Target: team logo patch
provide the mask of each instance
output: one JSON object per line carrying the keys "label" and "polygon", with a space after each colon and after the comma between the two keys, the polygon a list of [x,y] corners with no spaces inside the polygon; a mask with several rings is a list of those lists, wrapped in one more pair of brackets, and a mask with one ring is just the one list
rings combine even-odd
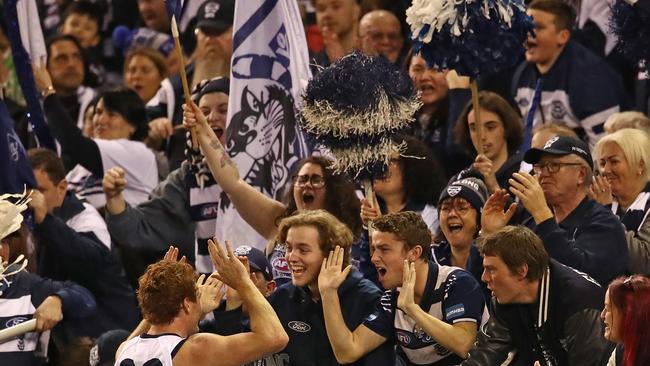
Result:
{"label": "team logo patch", "polygon": [[445,316],[447,319],[454,318],[461,316],[465,314],[465,309],[463,304],[458,304],[451,307],[447,308],[445,312]]}
{"label": "team logo patch", "polygon": [[548,140],[545,144],[543,148],[543,149],[547,149],[551,147],[559,138],[559,136],[554,136],[554,137]]}
{"label": "team logo patch", "polygon": [[519,102],[517,102],[520,107],[525,108],[529,105],[529,103],[528,99],[524,98],[522,98],[517,101]]}
{"label": "team logo patch", "polygon": [[312,327],[308,324],[304,322],[300,321],[292,321],[288,323],[288,327],[293,330],[298,332],[305,333],[310,331]]}
{"label": "team logo patch", "polygon": [[559,101],[555,100],[551,102],[551,115],[554,119],[561,120],[565,117],[567,113],[566,109],[564,105],[561,101]]}
{"label": "team logo patch", "polygon": [[239,247],[232,253],[235,254],[237,256],[248,256],[252,248],[249,246],[244,245]]}
{"label": "team logo patch", "polygon": [[214,18],[220,7],[220,4],[215,2],[210,2],[205,5],[205,17],[206,19],[210,18]]}
{"label": "team logo patch", "polygon": [[396,337],[399,343],[403,345],[407,345],[411,343],[411,339],[410,335],[405,332],[401,331],[397,331],[396,333]]}
{"label": "team logo patch", "polygon": [[462,189],[462,187],[458,186],[451,186],[447,188],[447,193],[452,197],[453,197],[459,193]]}
{"label": "team logo patch", "polygon": [[9,328],[20,324],[28,320],[28,318],[24,317],[16,317],[9,319],[5,324],[5,328]]}

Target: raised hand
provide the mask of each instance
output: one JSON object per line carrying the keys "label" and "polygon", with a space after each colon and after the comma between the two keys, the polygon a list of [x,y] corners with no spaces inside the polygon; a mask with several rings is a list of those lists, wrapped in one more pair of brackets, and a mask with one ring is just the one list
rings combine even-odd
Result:
{"label": "raised hand", "polygon": [[124,170],[120,167],[113,167],[108,170],[104,175],[102,182],[102,187],[107,199],[113,198],[117,196],[123,192],[126,187],[127,183]]}
{"label": "raised hand", "polygon": [[531,215],[537,224],[538,224],[554,216],[546,201],[543,190],[538,180],[538,177],[525,172],[518,173],[514,173],[509,181],[510,185],[510,191],[517,196],[524,207]]}
{"label": "raised hand", "polygon": [[612,194],[611,187],[609,183],[605,177],[601,176],[594,176],[593,180],[588,192],[589,197],[593,199],[602,205],[608,205],[612,204],[613,200]]}
{"label": "raised hand", "polygon": [[219,306],[224,295],[224,284],[213,275],[207,277],[203,274],[198,277],[196,284],[198,289],[199,302],[203,315],[213,311]]}
{"label": "raised hand", "polygon": [[46,63],[43,62],[37,66],[32,64],[32,69],[35,83],[38,89],[41,93],[53,87],[53,83],[52,82],[51,77],[46,67]]}
{"label": "raised hand", "polygon": [[517,204],[513,202],[504,213],[505,206],[509,198],[508,192],[503,189],[499,189],[489,197],[484,206],[481,215],[481,233],[488,234],[497,231],[507,225],[514,214]]}
{"label": "raised hand", "polygon": [[34,219],[37,224],[42,223],[49,210],[47,204],[45,197],[40,191],[36,190],[32,190],[31,197],[31,201],[29,202],[29,206],[34,212]]}
{"label": "raised hand", "polygon": [[361,205],[360,216],[363,222],[367,224],[367,221],[371,221],[381,217],[381,213],[379,211],[378,205],[372,206],[369,201],[364,197],[361,201]]}
{"label": "raised hand", "polygon": [[212,240],[208,240],[208,247],[210,255],[214,265],[218,272],[213,274],[214,276],[233,289],[238,290],[247,284],[253,285],[250,279],[250,276],[246,268],[239,258],[233,253],[231,245],[226,240],[226,251],[222,248],[220,243],[216,237]]}
{"label": "raised hand", "polygon": [[174,131],[171,121],[167,118],[157,118],[149,122],[149,132],[148,136],[149,138],[157,141],[166,139],[172,135]]}
{"label": "raised hand", "polygon": [[329,256],[325,259],[323,261],[319,275],[318,280],[319,291],[322,293],[328,291],[336,291],[342,283],[347,277],[352,268],[350,264],[344,269],[342,270],[343,261],[345,250],[337,245],[333,251],[330,251]]}
{"label": "raised hand", "polygon": [[183,124],[185,128],[189,130],[195,127],[198,132],[207,133],[207,131],[211,131],[210,127],[205,116],[198,107],[193,101],[189,101],[190,104],[182,104],[183,114]]}
{"label": "raised hand", "polygon": [[397,304],[400,309],[408,314],[410,310],[413,306],[418,306],[415,303],[414,295],[416,278],[415,263],[413,262],[409,263],[409,260],[404,260],[403,269],[403,277],[401,289],[398,297]]}
{"label": "raised hand", "polygon": [[490,193],[494,193],[496,190],[501,189],[496,178],[494,166],[492,161],[485,155],[479,154],[476,158],[473,164],[473,168],[479,171],[484,177],[485,182],[488,189]]}
{"label": "raised hand", "polygon": [[175,261],[182,262],[187,262],[187,259],[184,255],[179,261],[178,258],[179,251],[178,247],[172,246],[170,246],[168,250],[165,254],[163,258],[163,260],[167,260],[177,262]]}

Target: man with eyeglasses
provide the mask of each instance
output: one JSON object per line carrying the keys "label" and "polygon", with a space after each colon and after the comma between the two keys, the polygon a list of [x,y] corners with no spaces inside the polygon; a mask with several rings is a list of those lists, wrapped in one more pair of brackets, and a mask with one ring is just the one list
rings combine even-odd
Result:
{"label": "man with eyeglasses", "polygon": [[[566,265],[586,273],[604,285],[625,272],[628,254],[624,231],[620,221],[610,211],[587,196],[588,189],[592,180],[593,160],[589,152],[587,144],[575,138],[556,136],[547,141],[541,149],[534,148],[527,151],[523,160],[533,165],[534,176],[524,172],[515,173],[510,180],[510,192],[516,196],[530,216],[522,222],[534,231],[542,240],[547,251],[552,258]],[[482,235],[494,232],[505,226],[515,212],[516,202],[503,212],[508,195],[504,189],[495,193],[487,200],[482,217]]]}
{"label": "man with eyeglasses", "polygon": [[384,55],[392,64],[401,65],[404,56],[403,52],[403,40],[401,32],[399,19],[391,12],[384,10],[375,10],[365,14],[361,19],[359,23],[359,46],[362,51],[370,55]]}

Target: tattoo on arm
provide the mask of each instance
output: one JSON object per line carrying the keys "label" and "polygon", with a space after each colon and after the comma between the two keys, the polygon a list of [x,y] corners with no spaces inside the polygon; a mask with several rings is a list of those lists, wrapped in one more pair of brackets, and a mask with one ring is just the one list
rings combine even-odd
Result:
{"label": "tattoo on arm", "polygon": [[221,153],[221,158],[220,156],[219,162],[220,168],[224,168],[227,165],[231,166],[238,176],[238,169],[234,162],[231,160],[228,153],[217,139],[212,139],[210,142],[210,146],[217,151]]}

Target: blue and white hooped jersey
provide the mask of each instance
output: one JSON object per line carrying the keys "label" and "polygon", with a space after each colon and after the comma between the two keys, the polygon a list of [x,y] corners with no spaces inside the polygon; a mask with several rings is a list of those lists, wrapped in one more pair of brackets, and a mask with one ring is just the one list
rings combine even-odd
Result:
{"label": "blue and white hooped jersey", "polygon": [[[449,324],[453,324],[461,322],[472,322],[480,325],[484,309],[484,299],[479,285],[471,274],[457,267],[441,266],[430,261],[428,277],[423,296],[419,304],[428,314]],[[396,306],[400,288],[396,290],[389,290],[382,296],[378,310],[367,318],[363,324],[369,329],[386,338],[394,340],[399,346],[411,365],[450,365],[460,363],[460,358],[442,346],[428,334],[400,309]]]}
{"label": "blue and white hooped jersey", "polygon": [[174,334],[169,333],[156,335],[150,335],[145,333],[128,341],[121,352],[116,359],[115,366],[150,366],[173,366],[173,358],[182,346],[186,339]]}

